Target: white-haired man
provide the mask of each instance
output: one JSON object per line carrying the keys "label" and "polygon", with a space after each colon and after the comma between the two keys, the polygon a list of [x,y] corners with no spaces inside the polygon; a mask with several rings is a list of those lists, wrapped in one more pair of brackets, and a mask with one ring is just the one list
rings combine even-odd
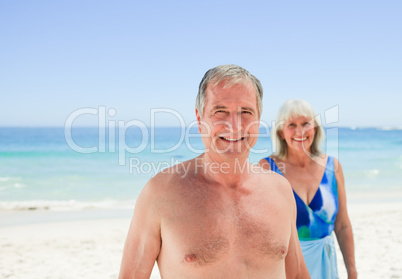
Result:
{"label": "white-haired man", "polygon": [[296,207],[291,187],[285,179],[248,162],[249,151],[257,141],[262,104],[262,87],[258,79],[241,67],[234,65],[222,65],[209,70],[201,81],[196,103],[196,115],[200,132],[205,146],[205,152],[198,157],[166,170],[153,177],[144,188],[137,200],[132,221],[125,245],[120,273],[120,278],[149,278],[155,261],[157,261],[162,278],[231,278],[309,278],[298,241],[296,227]]}

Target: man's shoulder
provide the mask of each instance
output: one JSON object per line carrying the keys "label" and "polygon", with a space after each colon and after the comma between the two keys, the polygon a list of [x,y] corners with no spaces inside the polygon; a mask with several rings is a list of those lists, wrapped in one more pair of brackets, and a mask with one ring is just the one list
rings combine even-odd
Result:
{"label": "man's shoulder", "polygon": [[184,178],[188,175],[190,175],[193,171],[194,166],[195,162],[196,159],[192,159],[190,160],[184,161],[164,169],[155,175],[153,179],[159,180],[157,179],[173,179]]}
{"label": "man's shoulder", "polygon": [[185,182],[186,180],[194,175],[194,171],[195,159],[190,159],[192,160],[185,161],[164,169],[152,177],[147,184],[149,187],[156,188],[160,191],[164,190],[168,190],[170,188]]}
{"label": "man's shoulder", "polygon": [[255,172],[259,177],[261,179],[267,183],[268,184],[275,185],[279,185],[288,184],[288,181],[280,174],[270,169],[264,168],[261,164],[257,167],[259,167],[258,171],[255,171]]}
{"label": "man's shoulder", "polygon": [[278,195],[282,195],[293,198],[291,185],[290,184],[286,178],[279,174],[274,171],[265,169],[260,175],[259,173],[259,181],[261,181],[261,185],[266,188],[266,190],[272,193],[277,193]]}

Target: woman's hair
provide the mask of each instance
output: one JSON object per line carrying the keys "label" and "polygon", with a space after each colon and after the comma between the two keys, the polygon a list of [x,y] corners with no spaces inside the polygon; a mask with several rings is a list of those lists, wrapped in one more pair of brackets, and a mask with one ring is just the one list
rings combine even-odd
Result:
{"label": "woman's hair", "polygon": [[323,141],[325,137],[324,130],[321,124],[320,118],[315,114],[314,110],[310,104],[306,101],[302,100],[290,99],[285,102],[280,108],[278,112],[275,125],[272,126],[271,133],[273,148],[274,151],[272,155],[280,159],[284,159],[287,155],[287,145],[286,141],[281,138],[280,132],[283,131],[283,125],[290,119],[296,117],[306,117],[314,120],[314,126],[316,129],[315,137],[311,146],[311,150],[306,152],[310,152],[314,156],[319,156],[322,154],[320,146]]}

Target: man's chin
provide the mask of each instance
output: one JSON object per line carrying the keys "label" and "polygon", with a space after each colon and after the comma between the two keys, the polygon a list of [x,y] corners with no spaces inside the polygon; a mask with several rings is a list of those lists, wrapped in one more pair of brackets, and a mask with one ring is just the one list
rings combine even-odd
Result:
{"label": "man's chin", "polygon": [[238,145],[240,146],[228,146],[224,148],[214,148],[213,151],[218,154],[225,155],[233,155],[233,156],[237,155],[241,155],[247,153],[249,153],[249,149],[245,148],[247,147],[243,145]]}

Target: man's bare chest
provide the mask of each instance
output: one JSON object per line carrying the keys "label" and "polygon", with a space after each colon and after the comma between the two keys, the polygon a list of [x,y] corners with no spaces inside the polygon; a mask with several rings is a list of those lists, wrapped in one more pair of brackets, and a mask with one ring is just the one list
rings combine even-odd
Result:
{"label": "man's bare chest", "polygon": [[164,237],[168,238],[166,243],[173,245],[183,262],[202,265],[213,263],[236,253],[245,259],[281,259],[286,256],[290,234],[290,223],[287,210],[283,210],[276,204],[272,205],[261,200],[235,203],[217,198],[203,200],[199,199],[183,204],[172,204],[171,210],[162,224],[162,244]]}

